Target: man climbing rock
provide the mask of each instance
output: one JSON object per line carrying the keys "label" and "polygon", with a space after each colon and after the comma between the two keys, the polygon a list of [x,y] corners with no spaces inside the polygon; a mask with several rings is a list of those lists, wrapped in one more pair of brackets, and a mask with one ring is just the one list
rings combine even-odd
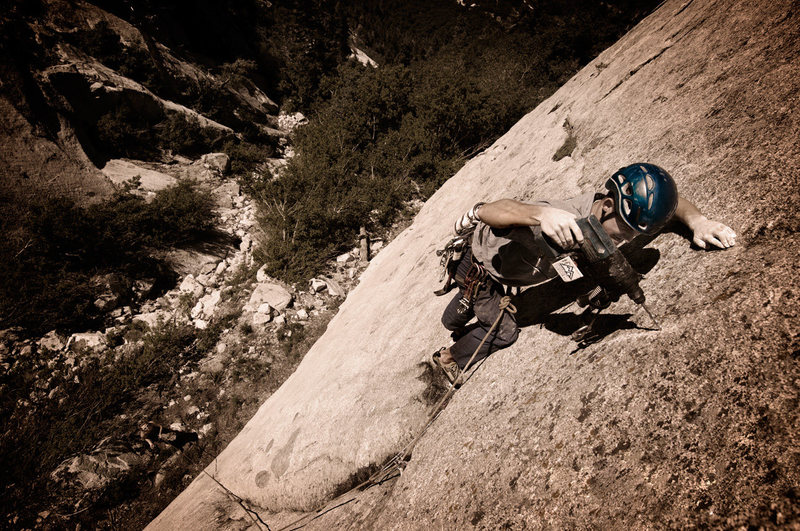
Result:
{"label": "man climbing rock", "polygon": [[[619,169],[606,183],[607,195],[589,193],[563,201],[539,201],[528,203],[507,199],[476,205],[456,223],[456,233],[464,236],[466,246],[460,259],[452,261],[447,268],[460,289],[444,310],[442,321],[445,327],[453,332],[454,344],[433,354],[433,362],[443,370],[449,381],[453,382],[475,354],[473,363],[515,342],[519,333],[514,315],[499,308],[507,286],[529,286],[541,283],[557,276],[552,264],[534,238],[535,227],[563,249],[576,248],[585,239],[575,219],[594,215],[617,246],[627,242],[642,234],[656,234],[674,217],[693,231],[693,244],[701,248],[728,248],[734,245],[736,235],[732,229],[721,223],[707,219],[691,202],[679,196],[675,182],[665,170],[652,164],[638,163]],[[477,318],[477,325],[467,326],[473,318]]]}

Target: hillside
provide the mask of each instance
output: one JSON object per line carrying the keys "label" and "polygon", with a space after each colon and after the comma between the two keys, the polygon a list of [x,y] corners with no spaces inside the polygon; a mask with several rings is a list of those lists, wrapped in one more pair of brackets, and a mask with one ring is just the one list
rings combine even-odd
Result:
{"label": "hillside", "polygon": [[419,528],[423,526],[503,528],[797,525],[800,462],[797,442],[798,366],[797,269],[798,155],[798,16],[791,1],[756,4],[726,0],[669,1],[591,63],[447,182],[426,204],[413,223],[373,261],[328,328],[297,369],[215,461],[151,524],[150,529],[201,528],[245,529],[252,521],[218,484],[242,499],[274,530],[341,493],[393,455],[422,428],[431,405],[426,357],[448,339],[438,320],[446,300],[432,297],[439,276],[433,251],[447,236],[451,220],[477,201],[509,196],[522,199],[567,197],[598,188],[609,173],[630,161],[649,160],[670,169],[683,193],[712,218],[723,220],[738,231],[737,247],[723,253],[694,250],[680,231],[663,234],[638,254],[640,263],[657,261],[642,284],[664,329],[652,332],[628,301],[607,310],[611,333],[602,341],[578,352],[567,336],[576,323],[569,312],[548,315],[536,310],[552,286],[525,291],[518,301],[529,322],[516,345],[491,357],[462,388],[417,447],[401,478],[365,492],[359,501],[314,520],[315,527]]}

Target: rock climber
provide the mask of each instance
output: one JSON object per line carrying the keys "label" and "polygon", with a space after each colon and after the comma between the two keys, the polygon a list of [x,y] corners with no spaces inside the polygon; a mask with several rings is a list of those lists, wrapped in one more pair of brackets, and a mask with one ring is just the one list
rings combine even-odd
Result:
{"label": "rock climber", "polygon": [[[730,227],[707,218],[690,202],[679,195],[674,180],[664,169],[650,163],[636,163],[620,169],[606,181],[607,194],[588,193],[562,201],[538,201],[526,203],[510,199],[478,204],[456,222],[456,234],[473,231],[466,239],[466,246],[460,259],[450,264],[449,269],[459,289],[444,311],[442,321],[445,327],[453,333],[454,344],[433,353],[433,363],[443,370],[449,381],[453,382],[466,365],[502,310],[498,306],[507,286],[528,286],[539,284],[557,276],[550,261],[544,256],[532,235],[533,227],[540,226],[542,231],[563,249],[576,248],[584,239],[575,219],[594,215],[617,246],[621,245],[643,234],[652,235],[657,233],[674,217],[693,231],[693,244],[703,249],[714,247],[724,249],[734,246],[736,234]],[[473,363],[515,342],[519,333],[515,317],[511,312],[504,312],[501,318],[476,355]],[[477,325],[467,326],[473,318],[477,318]]]}

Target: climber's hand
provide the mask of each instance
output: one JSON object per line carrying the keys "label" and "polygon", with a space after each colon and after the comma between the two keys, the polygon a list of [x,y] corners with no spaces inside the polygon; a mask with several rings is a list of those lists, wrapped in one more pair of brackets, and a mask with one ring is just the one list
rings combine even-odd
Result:
{"label": "climber's hand", "polygon": [[725,249],[731,247],[735,244],[736,233],[729,227],[721,223],[702,217],[693,223],[691,228],[693,232],[693,243],[702,249],[707,249],[709,244],[719,248]]}
{"label": "climber's hand", "polygon": [[539,222],[542,232],[552,239],[563,249],[569,249],[583,242],[583,234],[576,222],[576,216],[564,210],[551,207],[542,207]]}

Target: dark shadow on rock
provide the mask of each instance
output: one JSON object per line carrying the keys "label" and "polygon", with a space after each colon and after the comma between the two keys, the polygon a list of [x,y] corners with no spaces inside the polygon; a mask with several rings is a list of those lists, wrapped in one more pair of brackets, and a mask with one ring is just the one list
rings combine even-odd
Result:
{"label": "dark shadow on rock", "polygon": [[183,246],[184,249],[220,257],[224,258],[230,253],[234,253],[242,240],[238,238],[220,230],[213,230],[207,232],[201,242]]}
{"label": "dark shadow on rock", "polygon": [[419,364],[421,372],[417,379],[425,384],[425,388],[420,398],[425,405],[430,408],[434,406],[444,395],[449,387],[448,383],[444,375],[440,369],[436,368],[430,363],[424,362]]}
{"label": "dark shadow on rock", "polygon": [[[512,301],[517,309],[517,322],[520,328],[542,323],[547,329],[563,335],[569,335],[585,324],[580,316],[582,310],[575,304],[570,312],[566,307],[575,301],[577,297],[590,291],[595,285],[587,278],[566,284],[557,278],[529,288],[514,296]],[[653,240],[655,236],[643,236],[620,249],[637,272],[644,275],[654,268],[660,258],[660,250],[643,247]],[[628,321],[629,315],[600,314],[595,322],[595,328],[599,331],[606,331],[602,337],[618,329],[635,328],[635,324]],[[553,313],[563,309],[565,313]]]}

